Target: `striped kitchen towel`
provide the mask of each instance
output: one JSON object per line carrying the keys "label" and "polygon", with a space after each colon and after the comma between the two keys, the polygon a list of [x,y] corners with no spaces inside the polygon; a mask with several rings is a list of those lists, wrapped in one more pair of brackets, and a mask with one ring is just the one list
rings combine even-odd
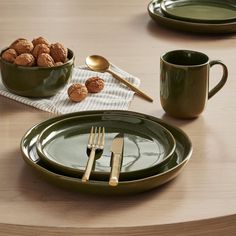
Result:
{"label": "striped kitchen towel", "polygon": [[[0,81],[0,95],[2,95],[9,98],[25,104],[45,111],[54,113],[59,114],[64,114],[78,111],[93,110],[128,110],[129,104],[133,98],[134,92],[118,81],[114,78],[109,73],[105,73],[95,72],[87,69],[86,66],[81,66],[77,68],[74,68],[72,78],[69,82],[67,86],[54,96],[49,98],[29,98],[20,96],[13,94],[7,90]],[[78,103],[72,102],[68,99],[67,90],[70,85],[74,83],[84,83],[89,77],[93,77],[98,76],[105,81],[105,86],[103,90],[99,93],[93,94],[89,93],[86,99]],[[138,87],[140,84],[140,80],[124,71],[114,65],[111,65],[111,69]]]}

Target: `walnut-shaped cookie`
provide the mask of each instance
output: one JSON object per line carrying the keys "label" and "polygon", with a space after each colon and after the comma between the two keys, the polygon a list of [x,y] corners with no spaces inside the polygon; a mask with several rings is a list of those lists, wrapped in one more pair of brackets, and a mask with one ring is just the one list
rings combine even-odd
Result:
{"label": "walnut-shaped cookie", "polygon": [[49,41],[45,38],[40,36],[41,37],[38,37],[32,40],[32,42],[34,46],[34,47],[39,44],[46,44],[48,47],[50,45]]}
{"label": "walnut-shaped cookie", "polygon": [[30,67],[35,65],[35,59],[32,54],[28,53],[22,53],[24,54],[19,54],[21,55],[17,56],[14,62],[16,64],[21,66],[25,66]]}
{"label": "walnut-shaped cookie", "polygon": [[14,49],[16,46],[20,41],[24,41],[28,39],[23,38],[19,38],[17,39],[13,42],[12,41],[11,45],[8,47]]}
{"label": "walnut-shaped cookie", "polygon": [[16,59],[17,55],[16,51],[13,49],[8,49],[2,53],[1,57],[6,61],[12,63],[14,63],[15,59]]}
{"label": "walnut-shaped cookie", "polygon": [[85,85],[87,88],[88,92],[93,93],[97,93],[103,90],[104,86],[105,85],[104,80],[99,77],[90,77],[92,78],[87,79],[85,83]]}
{"label": "walnut-shaped cookie", "polygon": [[85,85],[77,83],[78,84],[73,84],[68,88],[67,92],[70,100],[74,102],[79,102],[83,100],[87,97],[88,93],[88,91]]}
{"label": "walnut-shaped cookie", "polygon": [[14,49],[17,53],[19,55],[23,53],[29,53],[33,50],[34,46],[33,46],[32,42],[31,42],[26,39],[21,38],[16,40],[10,45],[10,47],[8,48]]}
{"label": "walnut-shaped cookie", "polygon": [[63,44],[57,43],[53,43],[55,44],[51,44],[50,49],[50,54],[56,63],[57,62],[63,62],[63,63],[65,62],[67,58],[68,52],[67,48],[62,45]]}
{"label": "walnut-shaped cookie", "polygon": [[32,52],[33,56],[36,58],[38,58],[39,55],[43,53],[51,54],[50,53],[50,47],[49,49],[48,45],[44,44],[37,44],[34,48]]}
{"label": "walnut-shaped cookie", "polygon": [[37,65],[41,67],[53,67],[54,65],[54,61],[52,57],[48,54],[47,53],[43,53],[39,55],[37,59]]}

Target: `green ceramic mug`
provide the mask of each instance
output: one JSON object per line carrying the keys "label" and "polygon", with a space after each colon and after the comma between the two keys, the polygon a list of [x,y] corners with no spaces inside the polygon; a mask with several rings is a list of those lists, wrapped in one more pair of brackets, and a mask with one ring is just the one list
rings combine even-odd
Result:
{"label": "green ceramic mug", "polygon": [[[216,94],[225,84],[228,76],[227,66],[218,60],[209,60],[208,56],[203,53],[189,50],[176,50],[168,52],[161,57],[160,62],[160,96],[161,104],[166,113],[177,118],[193,118],[199,116],[203,111],[205,107],[206,101]],[[209,91],[209,74],[210,68],[214,65],[221,65],[223,69],[223,74],[221,79],[216,86]]]}

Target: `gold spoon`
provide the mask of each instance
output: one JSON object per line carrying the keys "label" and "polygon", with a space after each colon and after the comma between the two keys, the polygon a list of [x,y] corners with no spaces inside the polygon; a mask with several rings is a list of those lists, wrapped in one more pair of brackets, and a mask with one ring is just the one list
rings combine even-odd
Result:
{"label": "gold spoon", "polygon": [[101,56],[97,55],[91,55],[86,58],[86,64],[91,70],[101,72],[108,72],[115,78],[124,84],[135,92],[140,96],[151,102],[153,102],[153,99],[147,95],[138,88],[132,84],[128,81],[118,75],[110,69],[109,70],[110,64],[107,59]]}

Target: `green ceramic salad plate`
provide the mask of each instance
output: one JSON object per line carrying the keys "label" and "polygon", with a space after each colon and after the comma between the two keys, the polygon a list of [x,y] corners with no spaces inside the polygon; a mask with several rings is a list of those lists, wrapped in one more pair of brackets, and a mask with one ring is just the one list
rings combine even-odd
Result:
{"label": "green ceramic salad plate", "polygon": [[[169,7],[166,11],[162,11],[161,6],[162,0],[152,0],[148,5],[147,9],[149,14],[151,18],[159,24],[166,27],[179,31],[180,30],[193,33],[214,34],[218,34],[235,33],[236,31],[236,23],[235,16],[223,17],[228,20],[226,21],[228,22],[222,22],[222,21],[217,23],[211,22],[195,22],[178,19],[171,17],[169,17],[162,12],[166,12],[168,15],[167,11],[168,11],[170,15],[170,11]],[[231,9],[232,12],[235,6],[236,5],[231,2],[233,1],[226,1],[230,3]],[[177,4],[178,0],[172,0],[172,4],[173,3]],[[172,12],[172,15],[177,13]],[[223,3],[225,1],[222,1],[222,5]],[[222,20],[223,16],[221,16]]]}
{"label": "green ceramic salad plate", "polygon": [[165,16],[176,19],[181,20],[192,22],[207,23],[219,23],[236,22],[236,6],[234,2],[234,5],[231,1],[223,0],[225,1],[219,0],[177,0],[179,1],[173,0],[163,0],[161,3],[161,10]]}
{"label": "green ceramic salad plate", "polygon": [[42,160],[49,165],[53,166],[58,172],[70,176],[81,178],[85,171],[89,153],[87,146],[91,127],[105,127],[105,143],[103,153],[97,156],[91,175],[90,179],[101,180],[109,180],[111,169],[111,148],[114,137],[119,133],[124,134],[124,144],[122,158],[122,165],[120,175],[120,180],[130,180],[147,176],[154,173],[159,165],[165,165],[174,152],[176,144],[175,139],[169,131],[158,123],[142,117],[132,116],[122,113],[118,115],[109,113],[105,114],[81,115],[63,119],[52,124],[42,131],[38,138],[36,146],[38,154]]}
{"label": "green ceramic salad plate", "polygon": [[[177,176],[183,169],[191,157],[192,151],[192,145],[187,135],[181,130],[176,127],[172,126],[157,118],[143,114],[129,111],[113,111],[90,111],[73,113],[52,118],[34,126],[24,135],[21,141],[21,146],[20,144],[23,159],[30,167],[42,177],[48,181],[58,186],[75,191],[98,194],[112,194],[119,195],[140,193],[157,187],[169,181]],[[176,141],[176,147],[173,154],[165,164],[160,166],[157,166],[155,172],[143,178],[136,178],[132,180],[120,180],[118,185],[115,187],[109,185],[108,181],[90,180],[86,183],[82,182],[80,178],[73,177],[67,176],[69,175],[59,173],[52,165],[49,165],[41,160],[36,151],[36,143],[40,134],[44,129],[57,122],[68,118],[93,116],[108,117],[109,115],[123,118],[124,115],[132,119],[136,118],[141,119],[148,120],[161,125],[170,131]]]}

